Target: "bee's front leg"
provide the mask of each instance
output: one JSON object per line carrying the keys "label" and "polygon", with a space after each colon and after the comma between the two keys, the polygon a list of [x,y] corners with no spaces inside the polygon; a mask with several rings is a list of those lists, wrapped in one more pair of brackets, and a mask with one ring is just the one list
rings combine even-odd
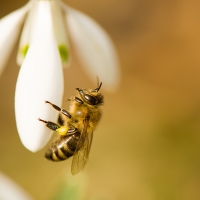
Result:
{"label": "bee's front leg", "polygon": [[69,101],[75,101],[80,104],[81,104],[85,103],[78,97],[72,97],[67,100]]}

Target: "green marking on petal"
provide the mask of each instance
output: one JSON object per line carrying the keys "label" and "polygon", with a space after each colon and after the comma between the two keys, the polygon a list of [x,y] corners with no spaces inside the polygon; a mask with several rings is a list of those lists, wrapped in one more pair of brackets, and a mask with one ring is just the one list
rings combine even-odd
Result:
{"label": "green marking on petal", "polygon": [[22,55],[25,57],[28,51],[29,47],[28,43],[27,45],[24,46],[21,50]]}
{"label": "green marking on petal", "polygon": [[62,61],[65,62],[67,61],[69,56],[69,52],[65,45],[62,45],[62,44],[58,46],[59,51]]}

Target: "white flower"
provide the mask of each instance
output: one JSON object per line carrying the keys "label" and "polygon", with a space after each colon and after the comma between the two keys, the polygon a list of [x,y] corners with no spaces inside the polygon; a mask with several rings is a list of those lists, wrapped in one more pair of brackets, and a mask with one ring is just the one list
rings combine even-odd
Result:
{"label": "white flower", "polygon": [[117,86],[119,79],[119,66],[114,46],[108,35],[94,20],[82,13],[65,5],[60,0],[30,0],[25,6],[4,17],[0,21],[0,75],[10,55],[12,49],[16,42],[23,22],[25,22],[22,32],[18,50],[17,62],[21,67],[17,81],[15,99],[15,108],[17,127],[21,140],[25,147],[34,152],[40,150],[48,141],[52,134],[43,124],[38,121],[38,117],[55,122],[58,117],[58,113],[49,106],[44,106],[44,100],[50,101],[61,107],[64,87],[63,72],[62,66],[68,66],[70,63],[70,49],[67,29],[69,32],[69,37],[80,60],[82,62],[86,72],[95,80],[97,76],[103,83],[105,88],[112,89]]}

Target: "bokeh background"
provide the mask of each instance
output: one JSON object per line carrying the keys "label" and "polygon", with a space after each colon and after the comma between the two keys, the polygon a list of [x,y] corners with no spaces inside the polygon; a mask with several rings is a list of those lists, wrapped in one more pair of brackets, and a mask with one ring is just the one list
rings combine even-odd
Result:
{"label": "bokeh background", "polygon": [[[71,160],[60,163],[50,163],[43,158],[48,145],[42,150],[36,153],[29,152],[21,143],[17,133],[14,112],[14,91],[19,68],[16,64],[16,47],[0,80],[0,171],[6,174],[27,191],[34,198],[39,200],[58,199],[65,199],[66,195],[72,195],[67,199],[102,200],[119,200],[123,199],[132,200],[200,200],[200,194],[200,64],[200,1],[185,1],[175,0],[171,1],[145,0],[103,0],[99,1],[85,0],[64,0],[67,4],[88,14],[101,24],[111,36],[116,46],[121,65],[121,80],[118,90],[114,93],[110,93],[103,87],[102,92],[105,96],[105,104],[103,108],[103,117],[95,133],[89,162],[83,172],[74,177],[70,173]],[[65,70],[65,93],[63,107],[68,108],[66,99],[74,94],[76,86],[88,88],[96,86],[86,75],[75,55],[73,55],[71,68]],[[0,18],[25,4],[26,0],[0,0]]]}

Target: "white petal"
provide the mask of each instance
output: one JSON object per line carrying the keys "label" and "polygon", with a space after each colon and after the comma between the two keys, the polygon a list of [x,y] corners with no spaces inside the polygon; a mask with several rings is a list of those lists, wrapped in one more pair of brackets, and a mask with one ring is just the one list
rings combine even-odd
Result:
{"label": "white petal", "polygon": [[15,199],[26,200],[32,200],[33,198],[23,190],[20,186],[15,183],[10,179],[4,175],[5,174],[0,173],[0,199],[5,200],[11,200]]}
{"label": "white petal", "polygon": [[19,46],[17,59],[18,65],[21,65],[23,61],[29,47],[34,37],[37,32],[41,32],[41,26],[47,26],[41,21],[45,21],[47,17],[45,13],[48,12],[52,17],[53,25],[53,29],[57,44],[63,63],[65,66],[69,64],[70,59],[69,58],[69,42],[67,37],[66,26],[64,22],[64,19],[61,12],[60,3],[59,5],[57,1],[34,1],[28,16],[25,23],[22,33]]}
{"label": "white petal", "polygon": [[22,66],[20,70],[18,78],[16,87],[15,102],[15,109],[17,126],[18,130],[21,140],[25,147],[31,151],[35,152],[39,150],[47,143],[51,136],[51,131],[46,127],[44,123],[40,122],[37,120],[39,117],[44,120],[56,122],[58,117],[58,113],[49,105],[45,105],[44,101],[47,100],[61,107],[63,92],[63,76],[62,65],[60,57],[52,29],[52,22],[50,19],[51,17],[48,11],[44,9],[43,13],[45,17],[41,23],[45,23],[43,27],[41,25],[41,32],[36,33],[36,35],[32,42]]}
{"label": "white petal", "polygon": [[115,88],[119,82],[119,74],[120,76],[119,68],[119,64],[114,46],[110,38],[106,32],[92,19],[86,15],[78,11],[68,7],[64,6],[67,13],[66,16],[68,23],[70,35],[72,39],[76,50],[81,62],[83,62],[86,70],[93,79],[96,80],[96,76],[98,76],[100,80],[105,85],[107,89],[115,89]]}
{"label": "white petal", "polygon": [[20,31],[21,26],[23,22],[25,15],[29,9],[31,5],[32,2],[31,1],[28,3],[23,7],[15,11],[4,17],[0,20],[0,75],[1,75],[10,55],[14,46]]}

